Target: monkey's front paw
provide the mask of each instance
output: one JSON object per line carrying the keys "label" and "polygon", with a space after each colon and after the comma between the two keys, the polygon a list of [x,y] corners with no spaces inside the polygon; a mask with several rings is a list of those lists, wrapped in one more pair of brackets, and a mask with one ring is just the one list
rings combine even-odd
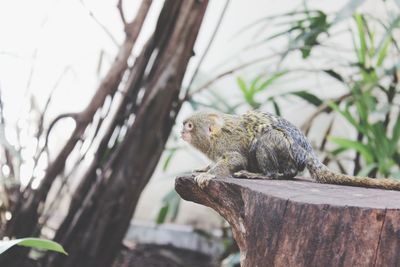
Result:
{"label": "monkey's front paw", "polygon": [[215,175],[208,173],[202,173],[200,174],[195,176],[194,180],[195,180],[199,187],[203,189],[208,185],[210,180],[216,177],[215,176]]}

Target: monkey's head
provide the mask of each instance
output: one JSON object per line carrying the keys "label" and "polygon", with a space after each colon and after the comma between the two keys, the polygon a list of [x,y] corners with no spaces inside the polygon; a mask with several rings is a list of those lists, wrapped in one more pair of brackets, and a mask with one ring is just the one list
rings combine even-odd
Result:
{"label": "monkey's head", "polygon": [[224,121],[222,117],[219,113],[210,111],[203,111],[201,112],[197,112],[192,115],[184,120],[182,129],[181,133],[182,139],[192,145],[196,148],[205,153],[210,149],[212,137],[220,131],[224,123]]}

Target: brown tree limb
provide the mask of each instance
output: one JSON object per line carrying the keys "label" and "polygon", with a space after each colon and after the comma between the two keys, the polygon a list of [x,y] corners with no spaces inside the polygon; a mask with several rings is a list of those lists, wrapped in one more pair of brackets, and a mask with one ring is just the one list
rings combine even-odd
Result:
{"label": "brown tree limb", "polygon": [[[126,116],[125,112],[134,110],[135,118],[133,124],[124,124],[129,127],[125,136],[109,157],[103,158],[101,162],[93,165],[90,172],[76,192],[80,202],[73,201],[72,208],[56,235],[56,239],[64,245],[70,254],[66,259],[55,255],[49,257],[47,266],[74,266],[78,264],[84,266],[108,266],[116,252],[127,229],[141,192],[153,173],[173,125],[180,106],[178,100],[181,84],[188,62],[192,55],[193,46],[208,3],[208,1],[183,0],[185,1],[166,0],[162,10],[153,36],[150,41],[137,60],[127,84],[127,103],[116,118],[122,118]],[[145,91],[142,98],[136,99],[135,95],[140,88]],[[148,69],[151,75],[147,75],[142,69]],[[75,242],[80,236],[80,243]]]}
{"label": "brown tree limb", "polygon": [[125,18],[125,15],[123,9],[123,3],[122,3],[123,1],[122,0],[118,0],[117,6],[120,16],[122,22],[123,22],[125,28],[127,26],[127,22]]}
{"label": "brown tree limb", "polygon": [[135,61],[123,91],[123,98],[108,127],[107,131],[103,136],[97,149],[92,162],[82,179],[72,198],[67,216],[64,219],[57,232],[54,240],[61,240],[67,231],[74,228],[74,222],[81,212],[80,210],[84,208],[82,204],[85,198],[92,192],[93,188],[98,188],[98,181],[103,177],[104,173],[108,166],[104,166],[107,154],[109,155],[115,151],[117,144],[115,144],[110,148],[108,147],[110,139],[114,132],[121,128],[126,122],[130,114],[136,110],[136,99],[141,81],[142,77],[146,68],[146,63],[150,58],[153,51],[155,49],[156,39],[153,37],[148,40],[143,49],[142,52]]}

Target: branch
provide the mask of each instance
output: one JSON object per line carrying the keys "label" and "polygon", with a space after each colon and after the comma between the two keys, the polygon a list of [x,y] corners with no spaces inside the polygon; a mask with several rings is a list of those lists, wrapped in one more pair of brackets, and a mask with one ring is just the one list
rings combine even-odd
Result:
{"label": "branch", "polygon": [[[48,148],[48,144],[49,136],[53,128],[58,121],[62,119],[70,117],[76,121],[77,121],[78,113],[66,113],[58,116],[51,122],[47,131],[45,139],[45,142],[43,146],[39,152],[34,159],[34,168],[35,168],[40,157]],[[31,177],[27,185],[24,190],[24,191],[29,190],[29,188],[31,185],[33,181],[33,177]],[[48,104],[49,103],[49,99],[52,97],[50,96],[48,100]]]}
{"label": "branch", "polygon": [[[142,27],[147,14],[152,4],[153,0],[142,0],[142,2],[137,12],[136,16],[132,22],[126,23],[125,28],[125,34],[131,38],[131,39],[136,40],[139,34]],[[124,13],[122,13],[123,17],[125,21]],[[121,4],[121,9],[122,7],[122,2]],[[122,12],[122,8],[121,11]]]}
{"label": "branch", "polygon": [[126,28],[127,25],[127,22],[125,18],[125,16],[123,10],[122,4],[122,0],[119,0],[117,4],[117,6],[120,16],[121,20]]}
{"label": "branch", "polygon": [[78,113],[64,113],[66,114],[61,114],[56,117],[50,124],[47,132],[45,142],[45,146],[47,146],[48,140],[49,135],[52,129],[59,120],[66,118],[71,118],[75,120],[77,122],[78,117]]}
{"label": "branch", "polygon": [[[44,129],[43,128],[45,116],[52,100],[54,92],[58,87],[64,76],[70,69],[70,66],[67,66],[60,75],[56,82],[55,83],[48,97],[42,112],[41,112],[39,120],[37,132],[36,136],[37,140],[39,140],[42,134]],[[34,160],[35,162],[34,167],[36,167],[36,164],[41,154],[40,152],[39,154],[37,154]],[[39,143],[40,142],[37,142],[36,151],[38,151]]]}

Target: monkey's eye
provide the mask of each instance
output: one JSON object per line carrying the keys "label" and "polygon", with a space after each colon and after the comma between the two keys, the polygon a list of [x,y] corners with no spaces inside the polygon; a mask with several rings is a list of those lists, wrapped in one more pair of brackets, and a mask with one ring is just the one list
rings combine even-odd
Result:
{"label": "monkey's eye", "polygon": [[193,124],[191,122],[187,122],[185,126],[186,129],[188,130],[192,130],[193,128]]}

